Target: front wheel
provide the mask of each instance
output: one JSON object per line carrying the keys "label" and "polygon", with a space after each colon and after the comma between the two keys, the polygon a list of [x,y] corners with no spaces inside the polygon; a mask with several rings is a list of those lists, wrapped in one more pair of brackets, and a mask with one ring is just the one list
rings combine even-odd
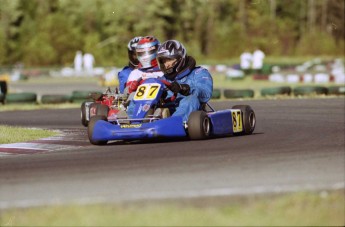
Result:
{"label": "front wheel", "polygon": [[210,120],[207,115],[204,111],[195,111],[190,114],[187,124],[188,126],[188,132],[190,139],[195,140],[200,140],[208,138],[210,134],[211,126]]}
{"label": "front wheel", "polygon": [[237,106],[233,106],[232,109],[240,109],[242,113],[243,124],[244,128],[243,134],[249,135],[252,134],[255,128],[256,123],[256,119],[255,114],[252,108],[248,105],[235,105]]}
{"label": "front wheel", "polygon": [[96,116],[91,117],[88,126],[88,137],[91,144],[96,145],[103,145],[107,144],[108,141],[99,140],[95,140],[93,139],[93,135],[94,127],[97,121],[101,120],[105,120],[106,122],[106,118],[104,116],[100,116],[96,115]]}

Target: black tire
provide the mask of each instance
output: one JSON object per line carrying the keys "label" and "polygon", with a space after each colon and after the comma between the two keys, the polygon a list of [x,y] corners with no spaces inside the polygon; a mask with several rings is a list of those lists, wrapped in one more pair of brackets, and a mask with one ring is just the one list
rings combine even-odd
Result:
{"label": "black tire", "polygon": [[326,87],[316,86],[301,86],[294,89],[293,92],[295,96],[313,95],[327,95],[328,93],[328,89]]}
{"label": "black tire", "polygon": [[332,95],[345,95],[345,86],[332,86],[328,88],[329,93],[327,94]]}
{"label": "black tire", "polygon": [[89,108],[89,119],[92,119],[90,118],[97,115],[97,113],[98,106],[102,105],[103,104],[97,103],[92,103]]}
{"label": "black tire", "polygon": [[269,88],[265,88],[261,89],[261,96],[267,96],[284,95],[290,95],[292,90],[291,88],[287,86],[282,86],[284,87],[277,87]]}
{"label": "black tire", "polygon": [[4,94],[0,93],[0,103],[5,104],[5,100],[6,96]]}
{"label": "black tire", "polygon": [[105,118],[106,119],[107,119],[109,110],[109,107],[107,105],[99,104],[98,106],[97,104],[96,115],[99,116],[104,116]]}
{"label": "black tire", "polygon": [[72,98],[75,99],[86,99],[91,98],[90,94],[92,93],[89,91],[72,91]]}
{"label": "black tire", "polygon": [[92,137],[94,129],[94,127],[97,121],[101,120],[105,120],[105,121],[107,120],[103,117],[105,116],[92,116],[88,124],[88,137],[91,144],[96,145],[106,145],[108,141],[97,140],[93,140]]}
{"label": "black tire", "polygon": [[93,101],[92,97],[91,96],[92,93],[98,93],[100,92],[90,91],[73,91],[71,97],[72,102],[75,103],[86,101]]}
{"label": "black tire", "polygon": [[221,95],[221,90],[219,89],[213,89],[212,95],[211,99],[220,99]]}
{"label": "black tire", "polygon": [[200,140],[208,138],[210,136],[211,128],[211,124],[210,120],[207,115],[206,112],[202,111],[195,111],[190,114],[187,124],[188,126],[188,132],[190,139],[195,140]]}
{"label": "black tire", "polygon": [[36,93],[24,92],[22,93],[10,93],[6,95],[6,103],[37,103],[37,95]]}
{"label": "black tire", "polygon": [[42,95],[41,99],[41,103],[44,104],[58,104],[70,102],[70,96],[64,95]]}
{"label": "black tire", "polygon": [[86,101],[84,101],[81,105],[81,122],[83,126],[87,127],[88,125],[88,121],[86,119],[86,113],[87,115],[86,111],[86,107],[85,105]]}
{"label": "black tire", "polygon": [[244,134],[248,135],[252,134],[255,128],[256,124],[256,120],[255,113],[252,108],[248,105],[236,105],[231,108],[233,109],[240,109],[242,113],[242,118],[244,130],[242,134]]}
{"label": "black tire", "polygon": [[230,89],[225,89],[224,92],[224,97],[228,99],[237,98],[253,98],[254,96],[254,91],[250,89],[242,89],[238,90]]}
{"label": "black tire", "polygon": [[5,81],[0,81],[0,94],[4,94],[4,97],[7,93],[7,87],[8,89],[7,82]]}

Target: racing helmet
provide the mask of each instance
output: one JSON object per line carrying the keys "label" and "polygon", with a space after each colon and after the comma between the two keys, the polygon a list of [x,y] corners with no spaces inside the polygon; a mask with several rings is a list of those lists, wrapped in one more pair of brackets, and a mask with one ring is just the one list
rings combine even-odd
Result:
{"label": "racing helmet", "polygon": [[129,61],[132,66],[137,67],[139,63],[135,50],[136,47],[139,41],[142,37],[138,36],[139,37],[134,37],[134,38],[130,40],[127,46],[128,50],[128,55]]}
{"label": "racing helmet", "polygon": [[[159,66],[160,70],[165,74],[165,77],[170,80],[173,80],[176,76],[183,68],[186,62],[186,50],[184,46],[178,41],[174,40],[168,40],[163,43],[162,43],[158,49],[157,55],[157,59]],[[166,67],[164,63],[170,60],[176,60],[168,67]]]}
{"label": "racing helmet", "polygon": [[156,57],[158,48],[160,44],[159,40],[154,37],[155,36],[146,36],[142,38],[141,38],[136,47],[136,52],[138,59],[141,64],[141,68],[149,68],[157,66],[157,62]]}

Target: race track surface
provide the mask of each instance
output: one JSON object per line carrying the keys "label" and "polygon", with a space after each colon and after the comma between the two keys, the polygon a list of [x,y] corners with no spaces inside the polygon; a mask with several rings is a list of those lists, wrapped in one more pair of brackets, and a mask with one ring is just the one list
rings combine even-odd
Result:
{"label": "race track surface", "polygon": [[79,109],[23,111],[17,112],[0,112],[1,124],[68,130],[75,132],[76,143],[84,142],[82,147],[29,155],[13,155],[0,158],[0,208],[17,206],[18,207],[70,202],[118,202],[142,199],[177,198],[281,192],[290,191],[344,188],[345,176],[345,121],[344,97],[340,98],[277,100],[212,102],[216,109],[229,108],[236,104],[250,104],[256,113],[257,125],[254,135],[219,138],[201,141],[152,141],[132,143],[113,142],[105,146],[94,146],[87,143],[86,128],[81,126]]}

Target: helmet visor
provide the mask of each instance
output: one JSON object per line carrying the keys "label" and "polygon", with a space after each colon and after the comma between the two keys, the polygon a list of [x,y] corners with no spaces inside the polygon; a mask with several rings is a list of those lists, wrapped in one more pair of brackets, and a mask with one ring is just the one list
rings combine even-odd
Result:
{"label": "helmet visor", "polygon": [[149,56],[155,54],[156,54],[157,51],[155,47],[151,48],[153,49],[150,48],[150,50],[147,50],[147,48],[144,48],[136,49],[136,52],[138,57]]}

